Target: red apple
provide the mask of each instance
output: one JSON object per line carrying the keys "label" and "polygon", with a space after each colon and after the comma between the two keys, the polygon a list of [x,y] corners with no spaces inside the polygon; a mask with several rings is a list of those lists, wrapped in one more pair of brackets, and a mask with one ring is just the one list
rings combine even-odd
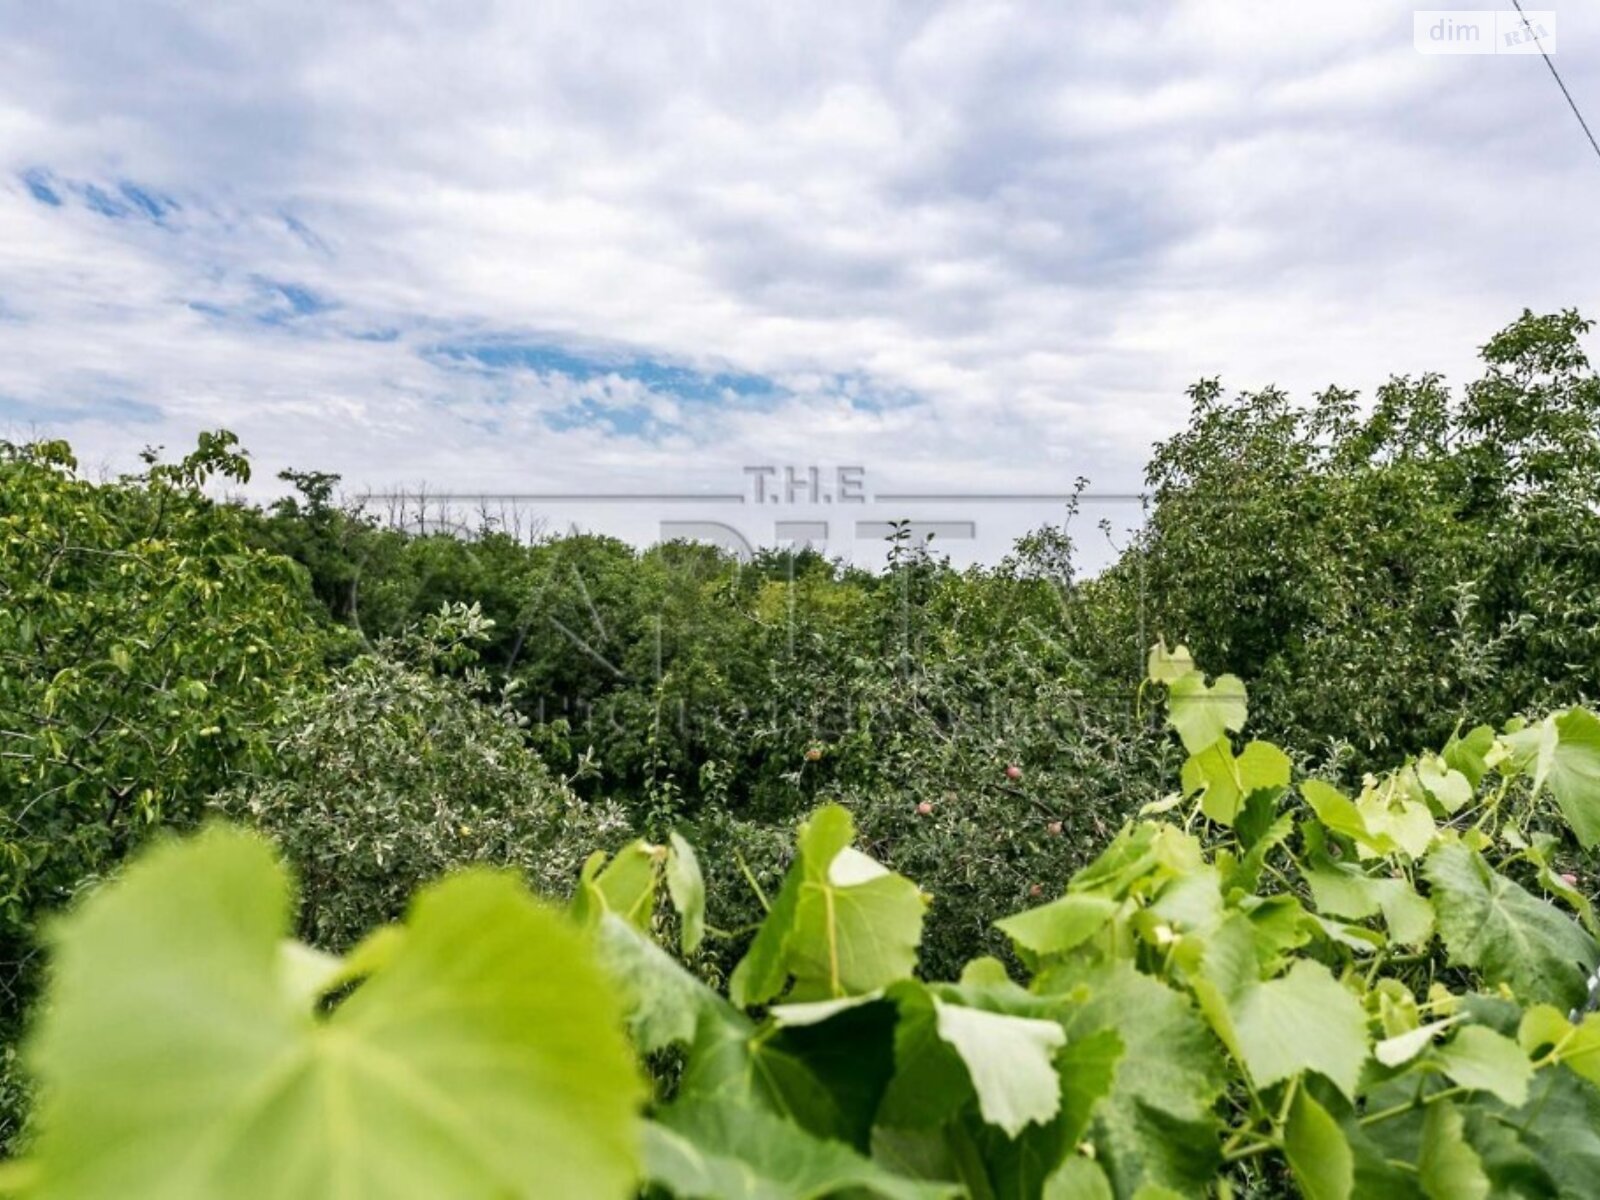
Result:
{"label": "red apple", "polygon": [[1570,887],[1576,887],[1578,882],[1577,875],[1570,873],[1561,873],[1559,878]]}
{"label": "red apple", "polygon": [[933,811],[933,806],[930,802],[924,801],[917,804],[916,809],[917,815],[926,816],[931,815]]}
{"label": "red apple", "polygon": [[1035,883],[1029,887],[1029,896],[1032,898],[1040,898],[1043,894],[1043,888],[1041,884]]}
{"label": "red apple", "polygon": [[1011,764],[1006,767],[1005,772],[1007,778],[1013,781],[1020,780],[1022,776],[1022,771],[1019,765],[1015,764]]}

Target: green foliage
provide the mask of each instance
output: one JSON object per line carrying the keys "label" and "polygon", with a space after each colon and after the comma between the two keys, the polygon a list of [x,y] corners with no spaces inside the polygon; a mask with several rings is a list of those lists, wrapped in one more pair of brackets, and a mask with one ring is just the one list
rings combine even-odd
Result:
{"label": "green foliage", "polygon": [[524,1196],[619,1197],[635,1176],[633,1113],[642,1090],[619,1031],[616,1004],[578,936],[506,874],[461,874],[421,893],[380,954],[336,960],[285,941],[291,901],[287,879],[264,842],[217,829],[186,845],[164,847],[96,897],[60,929],[52,993],[32,1054],[48,1085],[30,1195],[69,1198],[147,1196],[217,1200],[304,1195]]}
{"label": "green foliage", "polygon": [[[404,925],[382,928],[342,960],[281,940],[288,914],[285,877],[259,842],[221,831],[160,851],[94,898],[62,929],[53,1000],[33,1050],[49,1099],[24,1195],[95,1196],[113,1187],[180,1196],[383,1191],[433,1196],[624,1195],[637,1169],[653,1195],[710,1200],[806,1200],[844,1194],[911,1200],[945,1197],[1154,1197],[1294,1187],[1317,1200],[1369,1195],[1579,1197],[1589,1194],[1600,1098],[1600,1015],[1567,1018],[1600,949],[1578,921],[1532,891],[1542,868],[1522,829],[1564,809],[1532,782],[1537,759],[1515,750],[1519,727],[1478,740],[1483,765],[1466,796],[1428,791],[1414,762],[1369,779],[1355,801],[1315,781],[1273,777],[1225,821],[1208,819],[1204,792],[1178,793],[1184,821],[1133,820],[1052,901],[1001,922],[1027,968],[1020,981],[997,959],[977,958],[948,984],[913,977],[925,901],[915,886],[855,847],[850,813],[825,805],[799,826],[796,858],[723,998],[652,939],[664,889],[689,927],[705,890],[687,844],[634,843],[585,861],[569,922],[529,901],[508,877],[465,873],[421,893]],[[616,1040],[625,1023],[640,1055],[677,1055],[638,1130],[636,1078]],[[1154,686],[1197,697],[1186,654],[1163,654]],[[1395,807],[1408,827],[1382,845],[1372,830]],[[1168,723],[1181,738],[1193,715],[1180,710]]]}
{"label": "green foliage", "polygon": [[1352,392],[1332,387],[1302,407],[1274,387],[1228,399],[1215,379],[1194,386],[1189,426],[1160,445],[1146,469],[1152,500],[1148,528],[1111,570],[1088,585],[1085,604],[1108,614],[1080,646],[1084,658],[1116,665],[1135,653],[1144,627],[1184,640],[1199,658],[1248,681],[1259,727],[1281,744],[1365,771],[1444,742],[1463,716],[1502,722],[1522,711],[1553,708],[1595,698],[1600,647],[1600,600],[1589,582],[1600,574],[1600,382],[1579,340],[1590,325],[1571,312],[1542,316],[1527,313],[1482,347],[1483,374],[1454,395],[1438,375],[1393,378],[1364,406]]}
{"label": "green foliage", "polygon": [[[36,928],[41,918],[108,873],[155,829],[195,822],[209,793],[263,760],[280,696],[298,681],[316,679],[321,649],[309,630],[303,585],[294,564],[251,546],[240,510],[210,501],[201,488],[211,479],[246,479],[248,467],[230,435],[203,435],[196,451],[175,465],[150,464],[143,474],[103,484],[82,478],[65,444],[0,445],[0,896],[0,1042],[10,1043],[37,982]],[[0,1142],[15,1134],[17,1115],[9,1055],[0,1068]]]}
{"label": "green foliage", "polygon": [[321,685],[286,695],[263,762],[213,800],[216,809],[271,834],[301,878],[300,933],[323,949],[346,950],[374,925],[397,918],[417,887],[454,867],[477,862],[516,868],[548,895],[567,891],[590,849],[626,834],[627,820],[613,805],[583,803],[549,772],[529,746],[523,719],[504,698],[488,694],[480,676],[445,674],[449,666],[468,666],[487,630],[476,610],[447,610],[405,642],[387,644],[337,670]]}
{"label": "green foliage", "polygon": [[244,480],[249,473],[230,436],[210,436],[185,460],[111,485],[82,480],[63,443],[0,448],[0,787],[9,818],[0,834],[0,933],[11,951],[28,936],[40,911],[57,905],[113,864],[154,825],[194,820],[206,793],[261,751],[277,694],[311,664],[314,646],[304,630],[298,581],[290,563],[247,547],[238,510],[209,502],[200,488],[212,476]]}
{"label": "green foliage", "polygon": [[744,1007],[766,1003],[785,990],[792,977],[791,1000],[835,998],[859,994],[910,976],[915,964],[925,902],[915,886],[851,847],[855,825],[842,807],[826,806],[800,826],[797,859],[749,951],[732,976],[729,989],[735,1002]]}

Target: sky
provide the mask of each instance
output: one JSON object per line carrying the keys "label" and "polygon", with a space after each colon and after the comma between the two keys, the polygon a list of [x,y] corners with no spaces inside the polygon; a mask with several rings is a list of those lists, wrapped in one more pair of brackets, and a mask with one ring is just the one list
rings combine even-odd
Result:
{"label": "sky", "polygon": [[[1186,385],[1208,375],[1237,390],[1277,384],[1303,396],[1332,382],[1369,391],[1392,373],[1472,374],[1477,347],[1524,308],[1600,310],[1600,164],[1537,56],[1423,56],[1413,47],[1412,8],[1363,0],[1118,0],[1114,3],[828,0],[801,5],[490,2],[0,0],[0,437],[65,436],[92,470],[126,469],[146,444],[181,453],[202,429],[233,429],[255,460],[254,495],[271,495],[283,467],[339,472],[347,492],[529,493],[516,510],[531,523],[591,526],[649,542],[670,522],[721,523],[751,545],[773,541],[779,522],[826,523],[831,551],[872,558],[883,519],[941,521],[956,560],[995,559],[1018,532],[1055,518],[1078,476],[1091,481],[1084,519],[1125,518],[1151,444],[1183,425]],[[1600,120],[1600,6],[1559,8],[1556,61],[1579,103]]]}

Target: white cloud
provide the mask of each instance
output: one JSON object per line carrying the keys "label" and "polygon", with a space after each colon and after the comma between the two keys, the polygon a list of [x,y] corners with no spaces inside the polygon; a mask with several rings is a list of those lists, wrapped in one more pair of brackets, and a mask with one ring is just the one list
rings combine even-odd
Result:
{"label": "white cloud", "polygon": [[[18,419],[52,418],[92,458],[126,463],[145,440],[181,445],[203,426],[237,429],[268,477],[284,464],[340,470],[353,483],[548,490],[605,477],[622,486],[727,489],[747,462],[856,463],[908,489],[1064,490],[1079,473],[1111,491],[1134,485],[1148,445],[1184,419],[1182,387],[1204,373],[1243,388],[1275,381],[1302,392],[1334,381],[1370,388],[1392,371],[1470,373],[1472,348],[1520,310],[1590,303],[1600,248],[1589,227],[1600,171],[1536,58],[1422,57],[1410,49],[1410,14],[1374,0],[1309,3],[863,3],[767,7],[700,1],[662,15],[623,3],[183,4],[66,2],[6,8],[0,29],[0,407]],[[431,349],[499,335],[611,362],[650,362],[772,379],[776,396],[707,403],[637,370],[468,369]],[[1561,64],[1575,93],[1600,110],[1594,27],[1563,11]],[[127,182],[179,202],[160,222],[95,213],[81,188]],[[23,175],[44,170],[63,204],[41,204]],[[301,314],[289,287],[330,307]]]}

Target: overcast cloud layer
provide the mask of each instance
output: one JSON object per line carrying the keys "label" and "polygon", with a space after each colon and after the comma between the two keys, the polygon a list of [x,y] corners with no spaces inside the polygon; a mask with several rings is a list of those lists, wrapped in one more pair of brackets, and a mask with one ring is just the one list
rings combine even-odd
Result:
{"label": "overcast cloud layer", "polygon": [[[66,435],[87,461],[126,466],[146,442],[181,449],[203,427],[238,431],[266,481],[285,465],[340,471],[352,489],[418,484],[449,490],[744,492],[746,464],[863,465],[869,492],[1064,491],[1079,474],[1107,492],[1136,488],[1148,445],[1183,421],[1185,385],[1206,374],[1239,389],[1275,382],[1303,393],[1333,382],[1369,389],[1391,373],[1471,374],[1475,347],[1524,307],[1600,309],[1600,167],[1537,57],[1422,57],[1412,48],[1411,9],[1384,2],[828,3],[807,5],[434,2],[321,4],[0,0],[0,432]],[[1600,117],[1600,9],[1560,8],[1558,61],[1579,101]],[[655,511],[615,519],[648,538]],[[978,539],[986,555],[999,546],[997,517]]]}

